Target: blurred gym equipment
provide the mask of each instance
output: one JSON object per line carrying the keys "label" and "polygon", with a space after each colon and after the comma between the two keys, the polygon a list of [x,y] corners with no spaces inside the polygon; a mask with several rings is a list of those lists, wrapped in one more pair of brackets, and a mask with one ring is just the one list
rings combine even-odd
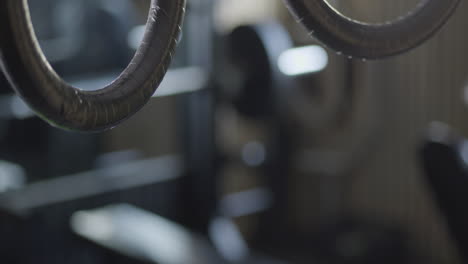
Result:
{"label": "blurred gym equipment", "polygon": [[468,184],[467,170],[468,154],[467,144],[466,140],[455,134],[447,125],[440,123],[433,123],[428,130],[428,136],[422,148],[422,160],[427,176],[427,180],[435,195],[435,198],[446,219],[449,229],[457,244],[458,251],[463,257],[463,262],[467,261],[468,234],[466,224],[468,217],[464,209],[463,202],[467,198],[466,191]]}
{"label": "blurred gym equipment", "polygon": [[[349,59],[322,45],[334,46],[325,39],[313,40],[279,0],[189,0],[187,4],[182,34],[171,65],[156,92],[148,96],[147,106],[112,130],[92,134],[67,132],[42,122],[21,98],[12,93],[5,76],[0,76],[0,263],[90,264],[267,263],[466,263],[466,238],[464,225],[465,145],[463,138],[468,134],[466,99],[467,62],[466,3],[460,3],[459,9],[438,34],[422,45],[400,56],[378,60]],[[111,83],[128,65],[143,40],[151,0],[29,0],[31,19],[40,46],[55,72],[68,83],[86,92]],[[405,43],[390,42],[384,49],[363,49],[350,45],[359,57],[385,57],[405,50],[440,27],[459,1],[382,0],[318,1],[291,1],[290,8],[297,9],[302,4],[324,3],[319,15],[335,16],[347,26],[366,27],[373,22],[378,30],[400,29],[411,20],[428,27],[404,37]],[[458,130],[458,137],[445,126],[442,122]],[[427,138],[427,125],[439,120],[431,129]],[[304,23],[315,18],[318,13],[312,13]]]}

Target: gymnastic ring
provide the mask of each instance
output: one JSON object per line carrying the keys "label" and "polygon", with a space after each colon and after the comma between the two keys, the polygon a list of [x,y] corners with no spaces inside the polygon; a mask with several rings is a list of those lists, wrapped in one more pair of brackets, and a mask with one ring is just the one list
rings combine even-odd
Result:
{"label": "gymnastic ring", "polygon": [[82,131],[102,131],[113,127],[128,118],[139,110],[148,102],[163,78],[171,61],[174,50],[177,44],[185,9],[186,0],[152,0],[150,8],[144,37],[132,60],[123,72],[110,84],[100,89],[93,91],[84,91],[67,84],[52,68],[39,47],[32,25],[27,0],[1,0],[0,5],[0,67],[14,90],[37,114],[54,126],[69,130]]}
{"label": "gymnastic ring", "polygon": [[376,59],[398,54],[411,49],[419,45],[428,39],[441,28],[453,13],[460,1],[461,0],[425,0],[419,3],[416,8],[405,16],[389,22],[378,24],[369,24],[353,20],[341,14],[335,9],[325,0],[284,0],[289,9],[302,24],[309,30],[311,35],[315,37],[325,45],[339,53],[349,56],[366,59]]}

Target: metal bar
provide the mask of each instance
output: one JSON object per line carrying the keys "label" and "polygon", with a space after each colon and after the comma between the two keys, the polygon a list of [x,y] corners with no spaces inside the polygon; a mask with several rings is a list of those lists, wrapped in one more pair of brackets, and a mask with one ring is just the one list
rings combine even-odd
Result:
{"label": "metal bar", "polygon": [[31,184],[21,189],[7,192],[0,195],[0,209],[4,209],[12,213],[21,215],[33,209],[69,201],[86,198],[91,196],[153,184],[177,179],[182,176],[183,169],[180,158],[176,156],[167,156],[144,160],[117,165],[113,167],[86,172]]}
{"label": "metal bar", "polygon": [[[154,98],[178,95],[197,91],[207,87],[208,79],[208,75],[205,70],[199,67],[183,67],[169,70],[162,82],[152,97]],[[20,97],[13,95],[4,95],[0,97],[0,118],[11,119],[11,118],[20,119],[27,119],[35,116],[34,111],[27,106]],[[96,87],[100,87],[112,82],[115,78],[116,73],[109,73],[109,74],[97,77],[96,76],[80,77],[70,83],[74,86],[84,90],[91,90]]]}

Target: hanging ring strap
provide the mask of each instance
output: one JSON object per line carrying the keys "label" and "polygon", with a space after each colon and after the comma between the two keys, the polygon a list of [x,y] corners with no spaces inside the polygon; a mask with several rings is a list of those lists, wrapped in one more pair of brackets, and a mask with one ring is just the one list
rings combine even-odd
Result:
{"label": "hanging ring strap", "polygon": [[341,14],[335,9],[325,0],[284,0],[298,21],[302,22],[310,32],[310,34],[314,36],[324,44],[339,53],[350,56],[367,59],[375,59],[389,56],[401,53],[417,46],[429,38],[445,23],[455,10],[460,0],[422,0],[415,9],[407,15],[387,23],[377,24],[367,24],[353,20]]}
{"label": "hanging ring strap", "polygon": [[37,114],[51,124],[55,126],[70,130],[85,131],[100,131],[108,129],[128,118],[139,110],[151,97],[160,83],[168,68],[180,33],[185,9],[185,0],[152,0],[145,34],[140,46],[130,63],[117,79],[107,86],[95,91],[84,91],[69,85],[56,74],[46,59],[39,46],[31,22],[27,0],[0,0],[0,66],[12,87]]}

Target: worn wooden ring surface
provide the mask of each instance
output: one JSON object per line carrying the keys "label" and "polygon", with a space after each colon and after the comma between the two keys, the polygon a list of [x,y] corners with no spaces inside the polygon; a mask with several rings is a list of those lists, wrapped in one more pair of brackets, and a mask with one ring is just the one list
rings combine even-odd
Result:
{"label": "worn wooden ring surface", "polygon": [[14,90],[41,117],[55,126],[70,130],[83,131],[100,131],[112,128],[138,111],[151,97],[164,76],[171,61],[178,39],[185,9],[185,0],[152,0],[144,38],[134,57],[126,68],[115,81],[103,88],[93,91],[83,91],[68,84],[57,75],[48,62],[40,49],[31,22],[27,0],[1,0],[0,5],[0,67]]}
{"label": "worn wooden ring surface", "polygon": [[324,44],[339,53],[349,56],[366,59],[376,59],[398,54],[413,48],[424,42],[440,29],[452,14],[461,0],[422,0],[415,9],[406,15],[395,20],[380,24],[368,24],[353,20],[341,14],[335,9],[325,0],[284,0],[289,8],[299,21],[304,24],[311,34]]}

